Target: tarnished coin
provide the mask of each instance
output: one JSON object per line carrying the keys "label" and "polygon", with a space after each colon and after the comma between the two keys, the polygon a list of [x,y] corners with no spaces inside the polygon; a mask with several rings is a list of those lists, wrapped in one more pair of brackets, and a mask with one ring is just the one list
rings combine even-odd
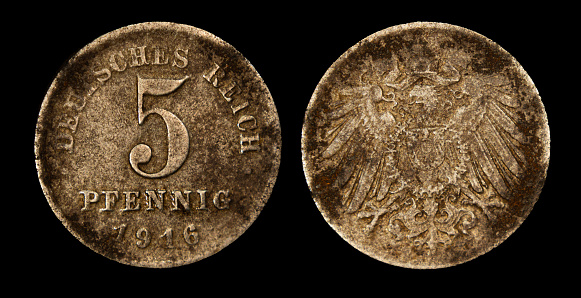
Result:
{"label": "tarnished coin", "polygon": [[230,45],[212,34],[190,26],[171,23],[143,23],[122,28],[104,35],[80,50],[64,67],[53,82],[43,102],[38,121],[35,142],[36,161],[40,182],[51,207],[69,231],[88,247],[110,259],[129,265],[149,267],[172,267],[191,263],[216,253],[236,239],[252,224],[269,198],[279,167],[281,144],[280,126],[276,109],[268,89],[252,65]]}
{"label": "tarnished coin", "polygon": [[383,262],[408,268],[441,268],[463,263],[487,252],[502,242],[517,229],[530,212],[538,198],[545,180],[549,157],[549,129],[543,104],[532,81],[516,60],[500,46],[483,36],[464,28],[446,24],[420,22],[391,27],[369,36],[343,54],[329,69],[319,83],[310,101],[304,122],[302,140],[303,168],[314,200],[326,220],[346,241],[359,250]]}

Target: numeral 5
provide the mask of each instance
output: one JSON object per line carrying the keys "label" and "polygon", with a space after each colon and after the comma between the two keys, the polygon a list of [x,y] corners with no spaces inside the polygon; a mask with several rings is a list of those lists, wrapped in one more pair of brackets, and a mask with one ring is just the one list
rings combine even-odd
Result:
{"label": "numeral 5", "polygon": [[178,89],[189,76],[179,80],[169,79],[143,79],[137,76],[137,101],[138,123],[141,126],[147,116],[153,114],[157,114],[162,117],[167,127],[168,147],[168,154],[166,166],[158,172],[154,173],[147,173],[142,171],[137,165],[149,162],[152,153],[151,148],[145,144],[139,144],[133,147],[129,155],[130,165],[139,175],[150,178],[159,178],[167,176],[178,170],[183,164],[188,154],[189,148],[189,139],[188,132],[183,122],[174,114],[166,110],[159,108],[154,108],[143,111],[143,96],[148,95],[159,96],[168,94]]}

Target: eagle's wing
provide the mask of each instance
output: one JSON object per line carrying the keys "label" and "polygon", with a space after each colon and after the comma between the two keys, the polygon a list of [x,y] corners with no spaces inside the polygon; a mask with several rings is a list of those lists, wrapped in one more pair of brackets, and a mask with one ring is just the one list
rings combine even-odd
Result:
{"label": "eagle's wing", "polygon": [[[334,183],[343,191],[343,202],[348,213],[358,211],[364,201],[373,198],[381,200],[386,196],[396,171],[395,166],[395,150],[389,148],[389,132],[395,122],[392,115],[388,111],[381,113],[375,109],[374,104],[380,100],[389,101],[381,96],[381,89],[377,86],[349,88],[334,93],[332,102],[329,106],[329,111],[326,115],[330,125],[323,138],[327,141],[327,145],[322,152],[322,158],[333,159],[337,165],[336,179]],[[364,146],[359,145],[363,142]]]}
{"label": "eagle's wing", "polygon": [[[516,114],[512,111],[519,106],[519,102],[510,91],[509,83],[507,79],[501,76],[477,76],[464,78],[464,91],[471,103],[457,110],[448,127],[455,137],[459,138],[461,145],[458,149],[457,156],[468,161],[466,169],[466,179],[463,187],[465,194],[480,204],[486,205],[490,195],[484,195],[491,185],[498,195],[505,198],[518,179],[525,162],[522,146],[526,141],[526,137],[518,126]],[[485,209],[484,213],[490,214]]]}

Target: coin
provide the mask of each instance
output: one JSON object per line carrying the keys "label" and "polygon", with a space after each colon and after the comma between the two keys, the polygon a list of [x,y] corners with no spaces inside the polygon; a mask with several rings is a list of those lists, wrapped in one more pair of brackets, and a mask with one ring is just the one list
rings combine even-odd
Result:
{"label": "coin", "polygon": [[314,201],[325,219],[336,232],[358,250],[385,263],[408,268],[443,268],[467,262],[493,249],[513,233],[527,217],[538,198],[545,180],[549,157],[549,129],[545,110],[534,84],[522,67],[510,54],[488,38],[467,29],[447,24],[418,22],[391,27],[369,36],[345,52],[327,71],[314,91],[305,116],[302,134],[303,169]]}
{"label": "coin", "polygon": [[281,146],[280,124],[275,106],[267,87],[252,65],[232,46],[206,31],[190,26],[172,23],[152,22],[128,26],[103,35],[83,48],[64,66],[51,85],[42,104],[37,124],[35,143],[36,163],[41,186],[52,209],[68,230],[84,244],[101,255],[124,264],[145,267],[172,267],[193,263],[216,253],[238,238],[255,220],[268,200],[278,172]]}

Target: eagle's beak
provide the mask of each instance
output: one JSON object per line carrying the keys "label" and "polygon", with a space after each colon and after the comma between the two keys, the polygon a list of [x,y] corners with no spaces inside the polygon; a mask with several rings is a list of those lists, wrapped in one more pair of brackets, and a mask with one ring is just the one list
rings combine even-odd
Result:
{"label": "eagle's beak", "polygon": [[381,99],[382,100],[388,103],[390,107],[391,108],[395,107],[398,104],[396,100],[395,102],[395,96],[394,92],[388,92],[386,95],[386,97],[382,96]]}

